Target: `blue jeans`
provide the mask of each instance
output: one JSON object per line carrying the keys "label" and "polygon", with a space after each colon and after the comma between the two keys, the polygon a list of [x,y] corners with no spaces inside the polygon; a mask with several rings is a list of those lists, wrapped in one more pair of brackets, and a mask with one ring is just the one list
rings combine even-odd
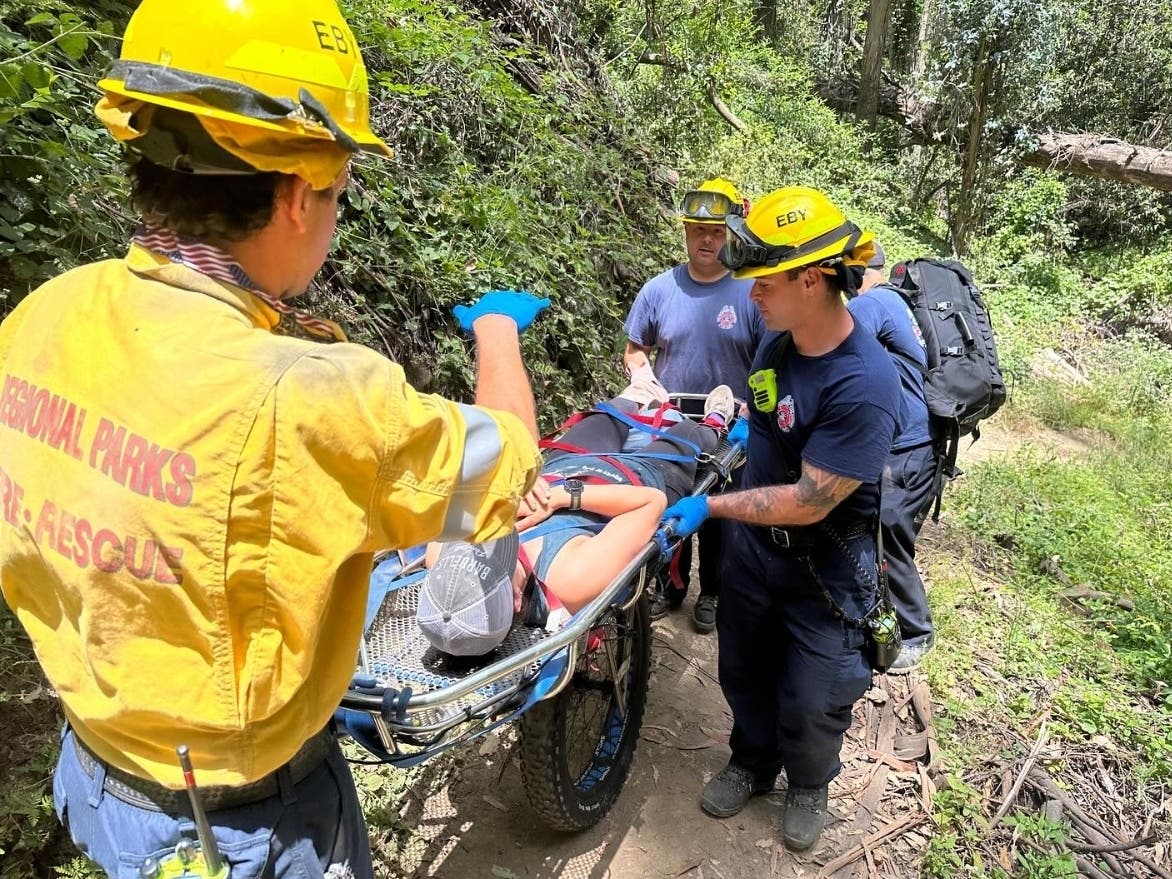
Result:
{"label": "blue jeans", "polygon": [[[296,784],[282,782],[279,795],[242,806],[208,812],[208,818],[222,857],[231,868],[231,879],[347,879],[370,879],[373,875],[368,835],[350,772],[335,739],[325,760]],[[148,857],[160,860],[173,852],[182,838],[197,840],[194,823],[187,815],[173,815],[125,803],[103,788],[104,770],[100,765],[91,778],[79,763],[73,730],[65,729],[53,786],[57,814],[77,846],[113,879],[140,879],[140,869]]]}

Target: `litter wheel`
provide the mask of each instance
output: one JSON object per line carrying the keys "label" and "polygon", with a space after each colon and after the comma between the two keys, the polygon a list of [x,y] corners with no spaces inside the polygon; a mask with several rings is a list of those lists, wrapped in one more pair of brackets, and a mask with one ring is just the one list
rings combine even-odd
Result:
{"label": "litter wheel", "polygon": [[522,776],[534,810],[554,829],[576,831],[593,826],[609,811],[626,781],[635,751],[647,698],[651,636],[646,592],[628,611],[610,610],[592,631],[588,648],[580,655],[571,680],[557,697],[534,704],[520,719]]}

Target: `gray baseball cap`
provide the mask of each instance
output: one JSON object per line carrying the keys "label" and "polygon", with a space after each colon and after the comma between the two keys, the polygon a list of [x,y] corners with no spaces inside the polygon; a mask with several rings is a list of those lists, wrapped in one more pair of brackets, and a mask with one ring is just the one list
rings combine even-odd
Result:
{"label": "gray baseball cap", "polygon": [[503,642],[511,627],[514,613],[512,578],[518,558],[519,538],[515,531],[502,538],[479,544],[458,541],[445,544],[424,578],[420,593],[417,623],[425,638],[438,650],[457,656],[478,656],[489,652]]}
{"label": "gray baseball cap", "polygon": [[885,252],[877,239],[873,243],[875,250],[875,254],[867,263],[867,268],[882,270],[885,265]]}

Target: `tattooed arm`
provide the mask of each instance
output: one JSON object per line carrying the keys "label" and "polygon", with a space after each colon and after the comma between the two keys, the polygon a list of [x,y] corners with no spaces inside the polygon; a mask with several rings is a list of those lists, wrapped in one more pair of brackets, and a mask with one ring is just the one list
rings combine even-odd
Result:
{"label": "tattooed arm", "polygon": [[736,492],[712,495],[709,499],[709,516],[716,518],[733,519],[757,525],[809,525],[820,521],[838,504],[852,493],[862,483],[858,480],[837,475],[813,466],[803,460],[802,474],[797,482],[789,485],[772,485]]}

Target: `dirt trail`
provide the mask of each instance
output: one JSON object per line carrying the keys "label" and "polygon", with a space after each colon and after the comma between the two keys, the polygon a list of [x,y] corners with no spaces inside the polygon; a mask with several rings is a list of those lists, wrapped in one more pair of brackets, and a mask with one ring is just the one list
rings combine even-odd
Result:
{"label": "dirt trail", "polygon": [[[493,877],[500,879],[598,879],[617,877],[748,879],[887,876],[916,877],[931,825],[926,819],[935,785],[934,741],[929,742],[931,699],[926,683],[917,673],[905,677],[881,676],[858,706],[843,752],[844,771],[832,785],[827,829],[813,852],[792,855],[779,844],[784,789],[753,800],[740,815],[724,820],[711,819],[699,809],[698,796],[703,784],[726,764],[731,717],[716,680],[717,638],[691,629],[691,595],[683,609],[654,624],[653,661],[648,706],[631,775],[613,811],[593,829],[573,836],[545,830],[528,804],[510,732],[464,749],[447,785],[425,799],[417,795],[399,823],[414,827],[414,840],[394,864],[384,864],[390,876]],[[979,443],[961,450],[960,466],[1009,453],[1027,441],[1061,456],[1085,452],[1085,441],[1033,425],[988,424]]]}
{"label": "dirt trail", "polygon": [[[416,839],[390,874],[404,876],[596,879],[606,877],[675,877],[731,879],[770,877],[815,877],[826,864],[856,846],[859,839],[893,823],[923,815],[919,800],[928,782],[924,765],[899,760],[892,751],[924,749],[924,741],[906,738],[922,729],[908,700],[910,679],[883,678],[859,705],[844,753],[844,771],[832,786],[828,828],[816,850],[802,857],[789,854],[779,845],[783,790],[753,800],[738,817],[714,820],[700,810],[697,799],[702,785],[726,764],[731,717],[716,681],[716,638],[692,632],[690,599],[682,610],[655,624],[649,704],[631,775],[613,811],[593,829],[573,836],[544,830],[529,807],[510,736],[469,747],[446,787],[410,808],[403,819],[415,827]],[[927,838],[913,830],[899,839],[895,864],[914,865]],[[875,848],[873,858],[881,863],[893,857],[891,848]],[[916,874],[891,865],[885,872],[898,876]],[[854,863],[867,875],[862,850]],[[876,751],[886,752],[888,764],[875,759]],[[857,875],[846,868],[835,876]]]}

